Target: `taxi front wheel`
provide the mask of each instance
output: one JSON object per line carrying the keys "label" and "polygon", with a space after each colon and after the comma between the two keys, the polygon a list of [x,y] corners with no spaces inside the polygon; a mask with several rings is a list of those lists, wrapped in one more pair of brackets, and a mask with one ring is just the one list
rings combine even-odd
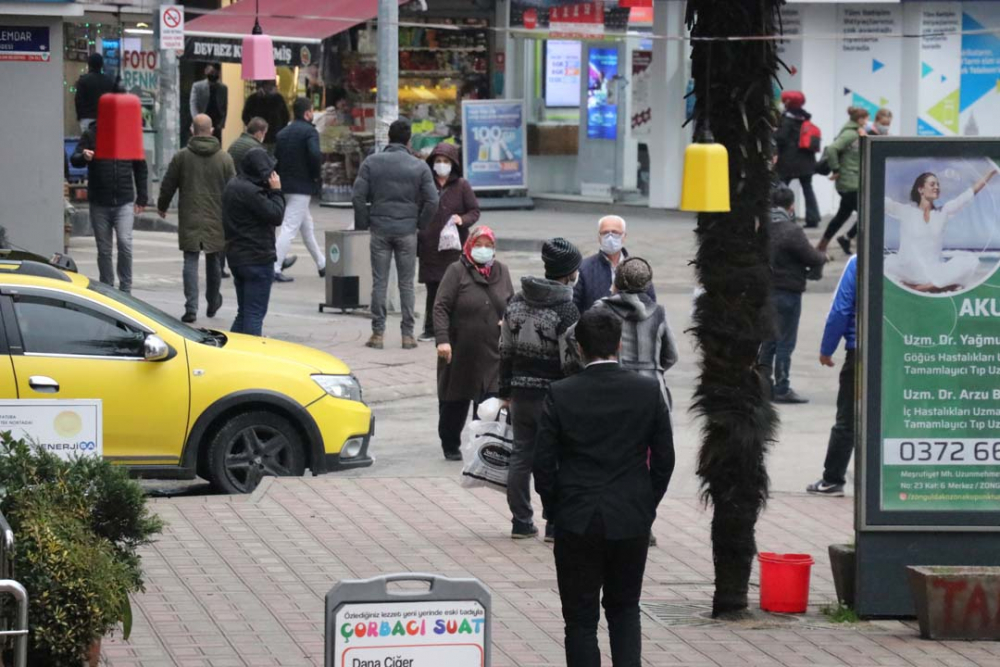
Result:
{"label": "taxi front wheel", "polygon": [[297,431],[287,419],[269,412],[250,412],[237,415],[227,421],[212,440],[209,455],[211,481],[216,488],[225,493],[251,493],[265,476],[302,476],[305,468],[305,457],[303,443]]}

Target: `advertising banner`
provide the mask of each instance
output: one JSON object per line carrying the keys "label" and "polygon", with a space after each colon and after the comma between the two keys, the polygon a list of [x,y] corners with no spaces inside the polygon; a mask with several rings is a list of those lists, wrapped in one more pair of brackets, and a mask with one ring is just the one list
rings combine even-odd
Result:
{"label": "advertising banner", "polygon": [[954,136],[959,134],[959,115],[962,38],[960,34],[962,19],[960,4],[938,2],[921,4],[921,34],[926,35],[920,39],[920,80],[918,92],[919,108],[917,134],[921,136]]}
{"label": "advertising banner", "polygon": [[[871,230],[864,263],[865,351],[867,382],[868,409],[865,450],[866,509],[869,522],[884,525],[997,525],[1000,508],[1000,272],[1000,172],[994,159],[1000,159],[1000,141],[920,140],[870,141],[870,196],[866,218]],[[960,514],[966,517],[957,521],[946,517]]]}
{"label": "advertising banner", "polygon": [[0,400],[0,431],[9,431],[15,439],[23,439],[37,447],[66,460],[82,456],[102,457],[102,404],[100,400]]}
{"label": "advertising banner", "polygon": [[467,100],[462,102],[463,172],[465,177],[475,190],[494,190],[523,189],[527,187],[526,136],[524,103],[520,100]]}
{"label": "advertising banner", "polygon": [[1000,79],[1000,36],[996,32],[1000,25],[1000,14],[993,3],[975,2],[964,2],[962,6],[962,29],[964,33],[961,38],[961,89],[959,95],[961,134],[965,136],[1000,136],[1000,88],[997,84]]}
{"label": "advertising banner", "polygon": [[578,108],[580,104],[581,91],[580,87],[581,67],[581,42],[574,40],[547,40],[546,48],[545,103],[547,107],[558,108]]}
{"label": "advertising banner", "polygon": [[902,62],[902,41],[894,36],[902,31],[902,11],[900,6],[873,4],[846,4],[838,7],[839,32],[844,36],[839,40],[836,65],[837,69],[837,87],[841,102],[838,106],[838,113],[846,122],[846,109],[850,106],[866,108],[873,120],[878,109],[884,107],[899,109],[901,96]]}
{"label": "advertising banner", "polygon": [[[184,58],[202,61],[215,61],[229,63],[242,63],[242,42],[236,39],[190,35],[184,37]],[[294,67],[305,67],[318,61],[320,44],[274,41],[273,48],[275,66]]]}
{"label": "advertising banner", "polygon": [[651,135],[652,122],[652,73],[650,69],[653,55],[652,51],[642,50],[637,50],[632,53],[632,79],[631,83],[632,103],[631,129],[633,137],[647,137]]}
{"label": "advertising banner", "polygon": [[140,98],[143,110],[143,128],[149,128],[153,126],[156,100],[159,94],[159,88],[158,51],[148,51],[124,50],[122,56],[122,84],[126,92],[136,95]]}
{"label": "advertising banner", "polygon": [[49,34],[49,27],[10,25],[0,25],[0,61],[49,62],[51,58]]}
{"label": "advertising banner", "polygon": [[618,75],[618,48],[592,47],[588,51],[588,88],[587,111],[587,138],[613,140],[617,139],[618,109],[614,91],[615,81]]}

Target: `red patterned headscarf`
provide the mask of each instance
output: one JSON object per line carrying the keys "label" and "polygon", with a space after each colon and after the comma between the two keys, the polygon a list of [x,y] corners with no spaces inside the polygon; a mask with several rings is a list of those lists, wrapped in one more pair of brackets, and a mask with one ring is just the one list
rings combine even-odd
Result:
{"label": "red patterned headscarf", "polygon": [[496,239],[495,234],[490,227],[483,225],[479,225],[471,231],[464,246],[463,253],[468,262],[480,272],[485,277],[489,277],[495,258],[484,265],[480,265],[475,262],[472,257],[472,251],[478,238],[485,236],[493,242],[495,249]]}

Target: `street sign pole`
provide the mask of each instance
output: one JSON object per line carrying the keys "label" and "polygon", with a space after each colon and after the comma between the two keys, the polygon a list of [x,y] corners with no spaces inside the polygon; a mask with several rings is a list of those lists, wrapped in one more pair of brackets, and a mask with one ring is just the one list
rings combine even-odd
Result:
{"label": "street sign pole", "polygon": [[388,127],[399,115],[398,100],[399,71],[398,66],[398,0],[379,0],[378,11],[377,52],[377,89],[376,112],[376,151],[381,151],[388,143]]}

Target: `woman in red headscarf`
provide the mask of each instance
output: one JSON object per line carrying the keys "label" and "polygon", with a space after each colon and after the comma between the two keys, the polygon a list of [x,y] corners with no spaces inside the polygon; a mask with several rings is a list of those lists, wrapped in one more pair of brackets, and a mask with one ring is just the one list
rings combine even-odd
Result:
{"label": "woman in red headscarf", "polygon": [[477,406],[482,401],[498,393],[500,321],[514,292],[508,268],[495,259],[495,234],[489,227],[481,225],[471,231],[465,243],[461,259],[447,268],[437,292],[433,314],[434,329],[438,359],[439,434],[445,458],[449,460],[460,460],[460,435],[468,415],[470,402]]}

